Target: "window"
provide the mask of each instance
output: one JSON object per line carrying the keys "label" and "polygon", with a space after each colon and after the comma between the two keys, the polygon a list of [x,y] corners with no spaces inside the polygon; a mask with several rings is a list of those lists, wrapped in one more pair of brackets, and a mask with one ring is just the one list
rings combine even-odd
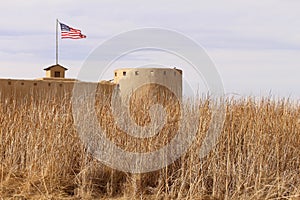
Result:
{"label": "window", "polygon": [[115,78],[117,76],[117,72],[115,72]]}
{"label": "window", "polygon": [[55,71],[54,73],[54,77],[60,77],[60,72],[59,71]]}
{"label": "window", "polygon": [[123,76],[126,76],[126,71],[123,71]]}
{"label": "window", "polygon": [[139,71],[135,71],[135,75],[139,75]]}
{"label": "window", "polygon": [[35,86],[38,84],[36,83],[32,84]]}

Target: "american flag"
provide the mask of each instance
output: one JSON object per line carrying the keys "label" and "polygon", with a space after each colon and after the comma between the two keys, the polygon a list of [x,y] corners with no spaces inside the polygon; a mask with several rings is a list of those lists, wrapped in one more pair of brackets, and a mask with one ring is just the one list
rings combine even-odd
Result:
{"label": "american flag", "polygon": [[62,23],[60,23],[61,31],[61,38],[64,39],[79,39],[86,38],[86,35],[83,35],[81,32],[81,30],[75,29],[69,26]]}

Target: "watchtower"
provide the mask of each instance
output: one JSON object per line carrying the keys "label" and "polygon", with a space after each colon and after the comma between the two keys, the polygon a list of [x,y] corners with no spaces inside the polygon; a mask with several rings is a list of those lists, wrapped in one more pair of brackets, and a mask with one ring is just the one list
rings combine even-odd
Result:
{"label": "watchtower", "polygon": [[65,78],[65,71],[68,70],[68,69],[58,64],[54,65],[48,67],[44,69],[46,72],[46,78]]}
{"label": "watchtower", "polygon": [[182,70],[174,68],[121,68],[123,69],[118,69],[114,71],[114,83],[118,84],[120,89],[121,94],[127,91],[128,92],[133,91],[138,86],[140,86],[155,83],[166,87],[170,90],[173,91],[176,96],[180,98],[182,97]]}

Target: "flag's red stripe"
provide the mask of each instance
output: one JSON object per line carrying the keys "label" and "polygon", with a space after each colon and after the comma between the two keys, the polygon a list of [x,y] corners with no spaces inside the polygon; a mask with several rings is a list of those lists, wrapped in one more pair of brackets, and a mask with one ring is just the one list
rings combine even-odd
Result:
{"label": "flag's red stripe", "polygon": [[62,36],[62,38],[85,38],[87,36],[81,35],[79,36]]}
{"label": "flag's red stripe", "polygon": [[81,34],[81,30],[77,29],[75,29],[73,28],[68,26],[68,27],[70,31],[61,31],[61,38],[64,39],[77,39],[86,38],[86,35]]}
{"label": "flag's red stripe", "polygon": [[63,36],[62,34],[62,39],[68,38],[75,39],[86,38],[86,36],[82,34],[78,34],[74,35],[70,34],[64,34]]}

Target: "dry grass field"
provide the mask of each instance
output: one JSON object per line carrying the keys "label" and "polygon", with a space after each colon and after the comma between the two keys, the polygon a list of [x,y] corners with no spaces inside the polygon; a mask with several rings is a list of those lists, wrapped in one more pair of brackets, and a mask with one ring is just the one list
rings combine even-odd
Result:
{"label": "dry grass field", "polygon": [[[111,169],[93,158],[87,151],[79,138],[74,126],[72,114],[72,106],[69,93],[58,98],[53,92],[28,93],[21,98],[17,98],[11,93],[1,93],[0,107],[0,199],[300,199],[300,105],[285,99],[277,100],[272,100],[268,98],[255,99],[250,97],[238,100],[226,99],[226,115],[224,125],[216,146],[204,159],[199,159],[199,152],[203,136],[207,130],[210,118],[209,100],[201,100],[200,114],[200,125],[195,143],[181,159],[173,164],[158,171],[144,174],[135,175]],[[111,86],[100,86],[100,95],[96,107],[99,120],[101,126],[112,124],[107,101],[110,97]],[[146,150],[156,147],[150,141],[146,141]],[[126,149],[128,139],[118,141],[122,147]],[[137,109],[136,119],[146,111]],[[143,120],[146,124],[148,119],[146,115]],[[114,135],[113,128],[110,133]],[[177,114],[170,112],[173,116]]]}

